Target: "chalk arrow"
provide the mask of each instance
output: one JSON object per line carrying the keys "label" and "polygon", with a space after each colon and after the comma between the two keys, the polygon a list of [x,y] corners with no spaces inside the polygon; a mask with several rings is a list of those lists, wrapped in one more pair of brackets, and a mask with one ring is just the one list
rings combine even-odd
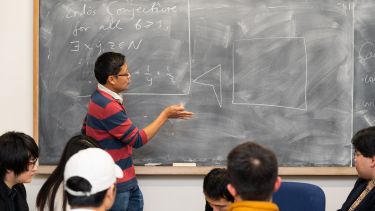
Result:
{"label": "chalk arrow", "polygon": [[222,70],[221,68],[221,64],[218,65],[199,76],[192,81],[194,83],[206,86],[208,86],[212,87],[213,90],[217,100],[220,107],[222,107],[222,97],[221,78],[221,74]]}

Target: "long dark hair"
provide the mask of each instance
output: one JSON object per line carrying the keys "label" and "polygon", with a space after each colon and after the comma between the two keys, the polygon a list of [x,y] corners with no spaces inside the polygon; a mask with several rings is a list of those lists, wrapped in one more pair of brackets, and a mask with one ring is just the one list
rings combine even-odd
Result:
{"label": "long dark hair", "polygon": [[[83,149],[96,147],[100,148],[100,146],[96,140],[90,137],[83,135],[76,135],[71,138],[67,143],[64,149],[58,165],[43,185],[38,193],[36,201],[36,205],[39,211],[43,211],[46,206],[48,206],[48,210],[53,211],[54,207],[55,197],[61,183],[62,185],[64,171],[67,160],[74,154]],[[63,197],[63,210],[65,211],[67,202],[66,194],[64,192]]]}

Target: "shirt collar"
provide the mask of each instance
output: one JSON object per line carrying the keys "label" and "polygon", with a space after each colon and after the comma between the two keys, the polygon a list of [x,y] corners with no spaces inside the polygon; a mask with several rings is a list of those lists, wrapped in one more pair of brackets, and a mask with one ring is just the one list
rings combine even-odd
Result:
{"label": "shirt collar", "polygon": [[0,189],[3,193],[4,194],[8,197],[12,199],[14,198],[17,192],[15,187],[17,186],[13,186],[13,188],[10,188],[6,185],[4,181],[1,181],[0,184]]}
{"label": "shirt collar", "polygon": [[123,97],[115,92],[114,92],[101,84],[98,84],[98,89],[104,92],[105,92],[110,95],[116,100],[118,100],[122,105],[123,101]]}

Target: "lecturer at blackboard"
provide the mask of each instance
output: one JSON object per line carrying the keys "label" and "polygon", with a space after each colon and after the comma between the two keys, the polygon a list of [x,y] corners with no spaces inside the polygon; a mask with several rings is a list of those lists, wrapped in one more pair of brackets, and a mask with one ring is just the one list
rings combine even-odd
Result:
{"label": "lecturer at blackboard", "polygon": [[138,185],[132,160],[132,152],[133,148],[138,148],[142,146],[152,139],[163,125],[169,118],[188,119],[192,117],[193,113],[186,111],[182,105],[172,105],[164,109],[156,119],[143,129],[138,129],[128,117],[123,98],[120,93],[127,90],[131,80],[131,76],[126,63],[125,56],[119,53],[111,52],[106,52],[99,56],[96,61],[94,70],[95,76],[99,84],[91,97],[88,107],[88,111],[83,124],[82,133],[92,137],[99,141],[100,145],[112,156],[115,161],[123,170],[124,177],[117,181],[116,190],[116,198],[113,206],[110,210],[117,211],[143,210],[143,197]]}

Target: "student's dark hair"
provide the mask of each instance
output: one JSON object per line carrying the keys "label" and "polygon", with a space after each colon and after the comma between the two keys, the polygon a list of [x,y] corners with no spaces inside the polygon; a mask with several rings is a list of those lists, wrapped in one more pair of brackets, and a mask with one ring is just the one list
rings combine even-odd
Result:
{"label": "student's dark hair", "polygon": [[[95,139],[88,136],[82,135],[76,135],[71,138],[66,144],[57,167],[55,169],[43,185],[40,190],[37,196],[36,203],[37,208],[41,211],[44,210],[48,210],[53,211],[54,207],[55,197],[60,185],[63,183],[63,178],[65,166],[68,159],[73,155],[79,151],[84,149],[91,148],[100,148],[100,146]],[[63,210],[66,210],[67,199],[64,191],[63,198]],[[46,206],[49,209],[45,209]]]}
{"label": "student's dark hair", "polygon": [[251,142],[246,142],[235,147],[229,154],[227,159],[228,171],[230,182],[234,187],[241,198],[245,200],[266,201],[271,197],[278,174],[278,166],[276,157],[272,151],[258,144]]}
{"label": "student's dark hair", "polygon": [[225,200],[233,202],[234,200],[233,196],[229,193],[227,189],[227,185],[229,184],[229,178],[227,170],[223,168],[214,168],[204,177],[203,186],[203,191],[206,196],[212,199],[217,200],[224,198]]}
{"label": "student's dark hair", "polygon": [[375,127],[373,126],[371,127],[370,127],[362,129],[355,134],[352,139],[352,143],[355,149],[360,152],[363,156],[368,157],[370,157],[375,156]]}
{"label": "student's dark hair", "polygon": [[94,70],[95,76],[98,82],[103,85],[107,82],[108,77],[112,75],[116,75],[120,72],[121,68],[125,63],[125,57],[124,55],[120,53],[110,52],[106,52],[99,56],[96,61]]}
{"label": "student's dark hair", "polygon": [[0,176],[3,181],[7,170],[12,170],[16,176],[28,170],[30,160],[37,159],[39,156],[39,150],[37,145],[32,137],[24,133],[20,132],[10,131],[0,136]]}
{"label": "student's dark hair", "polygon": [[[67,195],[68,201],[71,206],[86,207],[98,207],[102,204],[108,189],[99,192],[89,196],[76,196],[72,195],[65,191]],[[69,178],[66,182],[66,186],[70,189],[75,191],[90,192],[92,187],[90,183],[85,179],[81,177],[77,176],[76,176]]]}

